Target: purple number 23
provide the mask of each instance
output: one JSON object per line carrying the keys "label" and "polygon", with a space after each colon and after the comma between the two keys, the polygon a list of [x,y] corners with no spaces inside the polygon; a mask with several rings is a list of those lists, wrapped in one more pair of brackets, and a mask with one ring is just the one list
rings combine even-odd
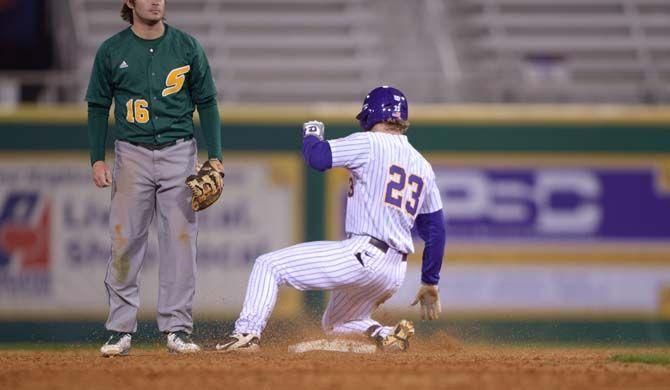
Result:
{"label": "purple number 23", "polygon": [[401,209],[403,208],[403,191],[408,184],[411,188],[408,199],[404,201],[404,208],[412,217],[416,216],[419,201],[424,185],[423,178],[410,173],[409,178],[404,169],[397,165],[391,165],[389,169],[389,174],[391,177],[387,184],[384,202]]}

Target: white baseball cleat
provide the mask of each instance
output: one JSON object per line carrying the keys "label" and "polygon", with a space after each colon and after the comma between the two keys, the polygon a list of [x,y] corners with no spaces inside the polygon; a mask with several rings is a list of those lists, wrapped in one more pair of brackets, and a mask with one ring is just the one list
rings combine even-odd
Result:
{"label": "white baseball cleat", "polygon": [[190,335],[183,331],[176,331],[174,332],[170,332],[167,337],[167,346],[168,352],[182,354],[198,353],[201,349],[200,346],[193,342]]}
{"label": "white baseball cleat", "polygon": [[235,351],[256,352],[260,350],[260,336],[248,333],[233,333],[225,338],[221,343],[216,345],[216,350],[223,352]]}
{"label": "white baseball cleat", "polygon": [[112,334],[108,340],[100,349],[102,356],[106,357],[117,356],[121,356],[128,355],[131,348],[131,344],[132,336],[130,333],[122,333],[116,332]]}
{"label": "white baseball cleat", "polygon": [[408,320],[401,320],[394,328],[392,332],[385,337],[376,337],[378,348],[383,351],[396,352],[406,352],[409,348],[409,340],[414,336],[415,332],[414,326],[412,322]]}

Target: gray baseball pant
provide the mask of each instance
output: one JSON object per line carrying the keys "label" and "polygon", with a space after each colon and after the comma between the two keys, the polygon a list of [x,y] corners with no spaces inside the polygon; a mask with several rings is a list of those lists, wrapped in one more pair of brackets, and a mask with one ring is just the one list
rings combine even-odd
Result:
{"label": "gray baseball pant", "polygon": [[185,178],[194,173],[197,157],[196,142],[192,139],[185,141],[181,140],[175,145],[154,151],[122,141],[116,141],[110,216],[110,230],[112,241],[112,250],[105,279],[110,309],[106,326],[108,330],[120,332],[135,332],[137,328],[137,316],[139,305],[139,290],[138,279],[144,260],[147,248],[148,231],[153,217],[157,215],[159,262],[158,327],[161,332],[184,331],[191,334],[193,328],[192,307],[195,291],[197,218],[191,207],[191,193],[185,184]]}

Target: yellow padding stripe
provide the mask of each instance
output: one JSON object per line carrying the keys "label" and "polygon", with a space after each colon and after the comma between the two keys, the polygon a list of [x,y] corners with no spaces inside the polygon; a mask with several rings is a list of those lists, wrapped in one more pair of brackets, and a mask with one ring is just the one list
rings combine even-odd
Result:
{"label": "yellow padding stripe", "polygon": [[[414,124],[540,124],[563,125],[606,124],[617,125],[670,125],[670,106],[614,105],[496,105],[464,104],[450,105],[416,104],[411,107],[410,121]],[[294,124],[316,119],[331,123],[357,125],[354,117],[360,108],[358,104],[322,104],[300,105],[254,104],[220,104],[222,123],[253,124]],[[24,105],[16,108],[0,108],[0,123],[85,123],[87,115],[86,105],[69,105],[47,106]]]}

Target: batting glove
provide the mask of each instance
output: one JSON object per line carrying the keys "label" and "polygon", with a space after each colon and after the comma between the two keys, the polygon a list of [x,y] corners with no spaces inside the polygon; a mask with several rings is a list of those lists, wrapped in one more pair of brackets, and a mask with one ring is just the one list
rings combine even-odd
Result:
{"label": "batting glove", "polygon": [[439,295],[438,286],[434,285],[422,284],[422,285],[417,294],[415,299],[411,305],[413,306],[420,302],[421,320],[433,320],[438,319],[441,312],[441,307]]}
{"label": "batting glove", "polygon": [[325,127],[323,123],[318,121],[310,121],[303,124],[303,137],[311,136],[315,136],[323,141],[325,137]]}

